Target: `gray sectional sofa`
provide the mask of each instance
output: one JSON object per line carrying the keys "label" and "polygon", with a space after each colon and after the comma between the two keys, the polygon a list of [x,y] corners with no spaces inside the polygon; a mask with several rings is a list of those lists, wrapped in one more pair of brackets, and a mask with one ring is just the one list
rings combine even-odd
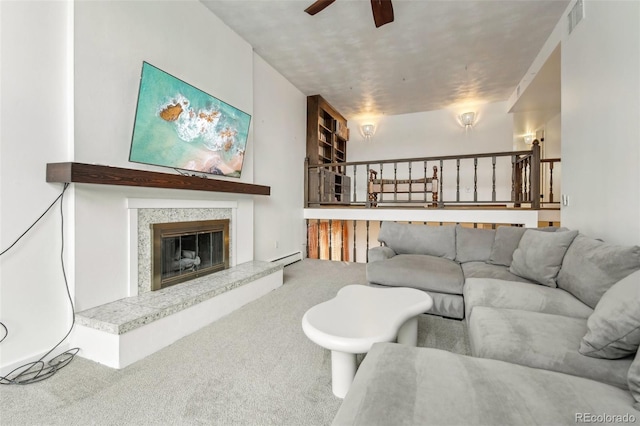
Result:
{"label": "gray sectional sofa", "polygon": [[[640,423],[640,363],[640,356],[636,355],[640,344],[640,247],[615,246],[572,231],[543,232],[521,228],[503,227],[493,230],[466,229],[452,226],[439,228],[384,222],[379,237],[387,246],[370,250],[367,278],[375,285],[419,287],[440,299],[432,313],[465,319],[468,327],[472,357],[429,348],[416,348],[390,343],[376,344],[362,362],[353,384],[334,421],[334,425],[353,424],[380,425],[395,424],[506,424]],[[446,286],[436,280],[448,280]]]}

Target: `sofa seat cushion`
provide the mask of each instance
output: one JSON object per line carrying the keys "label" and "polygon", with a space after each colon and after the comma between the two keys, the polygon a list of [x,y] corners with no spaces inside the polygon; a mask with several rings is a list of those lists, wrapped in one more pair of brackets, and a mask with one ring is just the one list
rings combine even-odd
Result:
{"label": "sofa seat cushion", "polygon": [[495,265],[482,262],[469,262],[461,264],[465,278],[492,278],[501,280],[522,282],[527,283],[532,283],[532,281],[514,274],[510,272],[508,267],[500,265]]}
{"label": "sofa seat cushion", "polygon": [[568,375],[492,360],[469,357],[435,349],[410,347],[391,343],[380,343],[374,345],[358,369],[355,379],[334,420],[332,425],[485,425],[576,424],[576,413],[638,414],[631,408],[634,401],[630,392],[598,382]]}
{"label": "sofa seat cushion", "polygon": [[[424,313],[455,319],[464,319],[464,301],[461,295],[448,294],[429,291],[424,291],[432,297],[433,303],[432,307]],[[387,287],[369,283],[369,285],[373,287]]]}
{"label": "sofa seat cushion", "polygon": [[405,254],[395,256],[389,259],[367,264],[366,268],[367,282],[390,286],[409,287],[427,291],[461,295],[464,279],[460,265],[453,261],[445,258],[426,255],[409,255]]}
{"label": "sofa seat cushion", "polygon": [[494,359],[537,368],[588,378],[619,387],[628,390],[627,374],[632,362],[630,357],[613,360],[598,359],[582,355],[578,351],[581,340],[587,329],[586,320],[555,315],[518,310],[489,308],[476,306],[472,310],[469,322],[469,334],[472,354],[478,357]]}
{"label": "sofa seat cushion", "polygon": [[465,282],[463,293],[465,301],[466,316],[468,319],[472,310],[475,306],[480,306],[511,309],[515,309],[561,315],[585,319],[594,311],[564,290],[551,288],[536,284],[531,284],[493,279],[469,278]]}

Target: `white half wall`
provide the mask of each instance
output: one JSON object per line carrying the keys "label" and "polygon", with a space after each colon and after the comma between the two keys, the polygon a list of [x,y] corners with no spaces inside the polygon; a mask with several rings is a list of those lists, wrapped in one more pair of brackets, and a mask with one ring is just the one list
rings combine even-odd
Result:
{"label": "white half wall", "polygon": [[256,181],[271,188],[271,197],[256,197],[254,214],[255,238],[254,242],[255,256],[256,260],[274,260],[302,250],[306,237],[302,215],[304,191],[303,187],[304,181],[303,166],[306,153],[306,97],[259,56],[254,54],[254,131],[255,163],[254,172]]}
{"label": "white half wall", "polygon": [[585,17],[570,35],[564,33],[562,43],[562,190],[569,198],[569,205],[562,208],[562,224],[611,243],[640,245],[640,3],[624,1],[584,1]]}

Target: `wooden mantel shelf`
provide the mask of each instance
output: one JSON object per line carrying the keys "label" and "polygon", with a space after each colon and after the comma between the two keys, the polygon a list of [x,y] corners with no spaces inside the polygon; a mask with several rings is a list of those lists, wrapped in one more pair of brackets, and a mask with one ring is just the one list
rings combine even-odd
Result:
{"label": "wooden mantel shelf", "polygon": [[172,174],[141,170],[128,169],[108,166],[69,162],[62,163],[47,163],[46,182],[73,183],[84,183],[108,185],[115,185],[177,189],[261,195],[270,195],[270,187],[266,186],[215,179],[211,179],[192,176],[185,176],[178,174]]}

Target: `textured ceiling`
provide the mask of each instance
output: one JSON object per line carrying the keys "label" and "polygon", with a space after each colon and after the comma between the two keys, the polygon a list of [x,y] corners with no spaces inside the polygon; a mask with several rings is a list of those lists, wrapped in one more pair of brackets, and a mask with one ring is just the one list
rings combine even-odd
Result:
{"label": "textured ceiling", "polygon": [[570,0],[549,0],[473,1],[393,0],[395,21],[375,29],[369,0],[339,0],[313,17],[303,11],[314,0],[292,0],[284,1],[200,0],[216,15],[250,44],[259,55],[306,95],[320,94],[349,119],[366,115],[397,114],[443,109],[461,108],[470,105],[507,100],[525,73],[560,18]]}

